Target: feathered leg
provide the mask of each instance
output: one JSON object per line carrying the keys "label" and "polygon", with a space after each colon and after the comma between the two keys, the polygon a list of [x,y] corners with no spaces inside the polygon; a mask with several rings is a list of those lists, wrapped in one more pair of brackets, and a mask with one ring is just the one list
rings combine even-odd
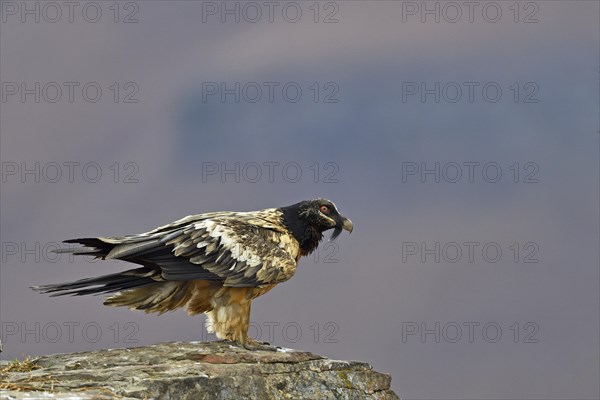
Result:
{"label": "feathered leg", "polygon": [[206,328],[209,333],[215,333],[217,338],[228,341],[232,341],[249,350],[276,350],[276,348],[267,344],[258,342],[248,336],[250,320],[250,314],[252,294],[252,288],[240,288],[220,287],[214,294],[211,300],[212,309],[206,313],[207,315]]}

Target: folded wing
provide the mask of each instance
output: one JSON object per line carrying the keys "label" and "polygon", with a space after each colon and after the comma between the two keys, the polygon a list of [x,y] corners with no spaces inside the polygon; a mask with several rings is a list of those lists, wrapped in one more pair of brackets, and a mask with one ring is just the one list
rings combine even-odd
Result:
{"label": "folded wing", "polygon": [[289,232],[280,224],[275,210],[266,210],[258,213],[213,213],[187,217],[144,234],[110,238],[75,239],[67,242],[83,244],[87,247],[72,250],[77,254],[88,254],[107,259],[119,259],[143,265],[155,274],[153,279],[175,281],[200,279],[221,282],[224,286],[235,287],[248,287],[280,283],[290,278],[295,271],[299,254],[299,244]]}

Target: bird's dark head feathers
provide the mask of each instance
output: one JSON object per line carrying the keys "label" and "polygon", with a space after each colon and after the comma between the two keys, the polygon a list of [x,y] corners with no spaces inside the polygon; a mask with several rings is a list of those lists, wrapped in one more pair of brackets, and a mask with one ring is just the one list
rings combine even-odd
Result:
{"label": "bird's dark head feathers", "polygon": [[283,222],[299,242],[304,254],[308,254],[314,250],[322,238],[322,232],[330,229],[334,229],[331,239],[337,238],[343,229],[352,232],[353,228],[352,222],[347,218],[340,214],[336,206],[332,201],[321,198],[317,198],[312,200],[303,201],[290,206],[281,208],[283,215]]}

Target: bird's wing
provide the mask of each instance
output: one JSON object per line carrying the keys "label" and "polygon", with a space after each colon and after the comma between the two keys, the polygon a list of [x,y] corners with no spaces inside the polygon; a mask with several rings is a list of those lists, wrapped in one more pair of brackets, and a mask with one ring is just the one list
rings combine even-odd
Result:
{"label": "bird's wing", "polygon": [[238,287],[257,286],[282,282],[290,278],[295,271],[300,250],[298,242],[280,223],[274,209],[259,212],[245,213],[213,213],[187,217],[144,234],[114,238],[98,238],[104,242],[115,244],[104,258],[109,259],[120,259],[154,267],[160,267],[162,278],[166,280],[185,280],[202,279],[222,282],[223,286]]}

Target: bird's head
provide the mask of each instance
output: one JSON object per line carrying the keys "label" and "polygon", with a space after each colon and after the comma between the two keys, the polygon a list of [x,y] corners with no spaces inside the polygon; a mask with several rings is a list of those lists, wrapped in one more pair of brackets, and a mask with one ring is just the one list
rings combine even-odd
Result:
{"label": "bird's head", "polygon": [[344,229],[352,233],[353,227],[351,220],[341,215],[336,206],[332,201],[326,199],[318,198],[316,199],[307,201],[300,203],[298,210],[300,219],[305,221],[310,226],[320,232],[323,232],[330,229],[334,229],[331,239],[335,239]]}
{"label": "bird's head", "polygon": [[330,229],[334,229],[331,238],[332,240],[338,237],[343,229],[352,233],[353,227],[351,220],[341,215],[336,206],[332,201],[326,199],[319,198],[311,200],[305,201],[280,209],[283,213],[283,222],[288,228],[299,242],[305,254],[312,252],[315,249],[322,237],[322,232],[326,231]]}

